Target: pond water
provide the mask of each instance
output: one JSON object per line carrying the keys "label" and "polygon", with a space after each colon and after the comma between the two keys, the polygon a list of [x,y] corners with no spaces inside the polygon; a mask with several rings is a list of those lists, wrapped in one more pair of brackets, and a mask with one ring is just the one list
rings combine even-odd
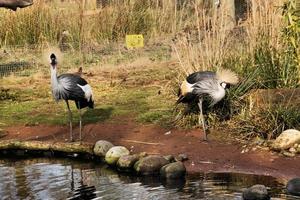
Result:
{"label": "pond water", "polygon": [[273,199],[300,199],[292,196],[286,195],[285,186],[278,180],[272,177],[229,173],[222,173],[198,174],[188,175],[185,180],[177,181],[169,181],[161,180],[156,177],[136,177],[132,175],[119,174],[105,165],[91,162],[66,159],[36,158],[16,160],[0,158],[0,200],[11,199],[39,199],[43,200],[60,199],[70,199],[74,200],[85,199],[103,199],[112,200],[117,199],[124,200],[165,199],[163,200],[173,199],[210,199],[212,200],[241,199],[241,190],[254,184],[263,184],[268,187]]}

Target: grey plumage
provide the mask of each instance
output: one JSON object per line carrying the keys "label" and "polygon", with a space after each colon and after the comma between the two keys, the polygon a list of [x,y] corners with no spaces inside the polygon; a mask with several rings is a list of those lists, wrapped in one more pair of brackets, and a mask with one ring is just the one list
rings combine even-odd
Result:
{"label": "grey plumage", "polygon": [[197,72],[190,74],[182,83],[179,90],[177,103],[187,103],[189,104],[193,102],[197,102],[200,111],[199,116],[199,124],[202,123],[204,134],[204,140],[207,139],[205,123],[203,115],[203,102],[204,96],[208,96],[210,100],[210,106],[214,105],[224,98],[226,93],[225,90],[232,84],[237,84],[238,80],[237,76],[232,72],[228,70],[220,70],[217,72],[205,71]]}
{"label": "grey plumage", "polygon": [[[79,108],[77,105],[84,102],[91,108],[93,108],[93,105],[92,94],[87,94],[87,97],[84,88],[87,90],[91,91],[90,87],[86,81],[79,76],[78,75],[70,74],[63,74],[57,77],[57,85],[53,87],[52,91],[55,99],[57,101],[61,99],[66,100],[74,100],[76,104],[77,108]],[[85,106],[80,106],[80,108],[83,108],[87,106]]]}
{"label": "grey plumage", "polygon": [[189,75],[186,79],[190,84],[196,83],[203,80],[207,79],[216,78],[216,73],[211,71],[201,71],[199,72],[195,72]]}
{"label": "grey plumage", "polygon": [[217,78],[217,76],[215,72],[207,71],[199,71],[201,72],[196,72],[189,75],[186,79],[181,85],[179,89],[177,104],[180,103],[190,103],[201,98],[206,95],[210,97],[211,102],[211,106],[215,104],[221,99],[224,97],[225,93],[225,89],[221,86],[221,82]]}
{"label": "grey plumage", "polygon": [[81,113],[81,109],[86,107],[93,108],[94,104],[92,90],[89,84],[82,78],[78,75],[72,74],[63,74],[57,77],[57,60],[55,55],[52,53],[50,57],[51,61],[50,63],[51,67],[51,80],[52,92],[53,96],[56,101],[65,100],[69,112],[70,128],[70,133],[71,141],[73,140],[72,123],[72,114],[69,105],[68,101],[73,100],[78,108],[80,115],[80,141],[81,139],[81,132],[82,126]]}

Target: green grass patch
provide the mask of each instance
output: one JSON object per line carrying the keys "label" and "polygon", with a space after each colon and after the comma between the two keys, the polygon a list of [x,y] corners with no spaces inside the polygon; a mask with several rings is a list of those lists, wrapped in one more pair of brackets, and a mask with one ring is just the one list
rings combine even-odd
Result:
{"label": "green grass patch", "polygon": [[[168,104],[164,104],[160,101],[161,97],[155,98],[151,98],[154,92],[153,88],[145,88],[144,90],[126,89],[121,90],[117,89],[115,93],[110,95],[108,100],[105,98],[98,102],[96,100],[96,107],[93,109],[86,109],[82,110],[82,114],[84,123],[94,123],[113,120],[115,117],[125,115],[135,116],[139,122],[156,123],[166,120],[166,117],[170,119],[171,115],[170,108],[168,108]],[[68,121],[68,114],[66,104],[62,101],[57,103],[49,97],[45,100],[40,98],[21,102],[11,101],[6,101],[1,103],[0,108],[1,112],[0,116],[2,125],[8,126],[24,124],[27,125],[43,124],[58,125],[66,124]],[[70,103],[71,109],[73,113],[73,122],[76,123],[79,119],[79,113],[76,108],[74,103]]]}

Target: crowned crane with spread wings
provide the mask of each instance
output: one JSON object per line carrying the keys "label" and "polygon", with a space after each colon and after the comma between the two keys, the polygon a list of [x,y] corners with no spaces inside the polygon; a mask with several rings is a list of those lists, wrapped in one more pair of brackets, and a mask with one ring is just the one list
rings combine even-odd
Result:
{"label": "crowned crane with spread wings", "polygon": [[225,97],[225,90],[230,88],[230,85],[234,85],[238,83],[238,78],[236,74],[229,70],[221,69],[216,72],[208,71],[201,71],[190,74],[182,83],[180,87],[178,97],[177,104],[181,103],[185,103],[189,104],[196,101],[198,102],[199,111],[199,121],[202,125],[204,134],[204,140],[207,140],[207,136],[206,131],[205,122],[203,114],[203,101],[205,96],[208,96],[210,100],[210,106],[213,106]]}

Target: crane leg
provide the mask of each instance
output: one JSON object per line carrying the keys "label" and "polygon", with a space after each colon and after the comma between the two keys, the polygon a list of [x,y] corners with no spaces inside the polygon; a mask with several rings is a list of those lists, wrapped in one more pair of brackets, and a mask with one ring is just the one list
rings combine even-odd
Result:
{"label": "crane leg", "polygon": [[82,116],[81,109],[78,101],[79,116],[79,128],[80,126],[79,133],[79,141],[83,140],[82,139]]}
{"label": "crane leg", "polygon": [[72,113],[69,106],[68,100],[66,100],[66,102],[68,110],[69,117],[70,131],[70,141],[73,142],[73,137],[72,122]]}
{"label": "crane leg", "polygon": [[205,142],[207,140],[207,136],[206,131],[205,122],[203,114],[202,102],[203,102],[202,98],[199,98],[198,106],[200,111],[198,121],[200,125],[201,122],[203,129],[204,134],[204,138]]}

